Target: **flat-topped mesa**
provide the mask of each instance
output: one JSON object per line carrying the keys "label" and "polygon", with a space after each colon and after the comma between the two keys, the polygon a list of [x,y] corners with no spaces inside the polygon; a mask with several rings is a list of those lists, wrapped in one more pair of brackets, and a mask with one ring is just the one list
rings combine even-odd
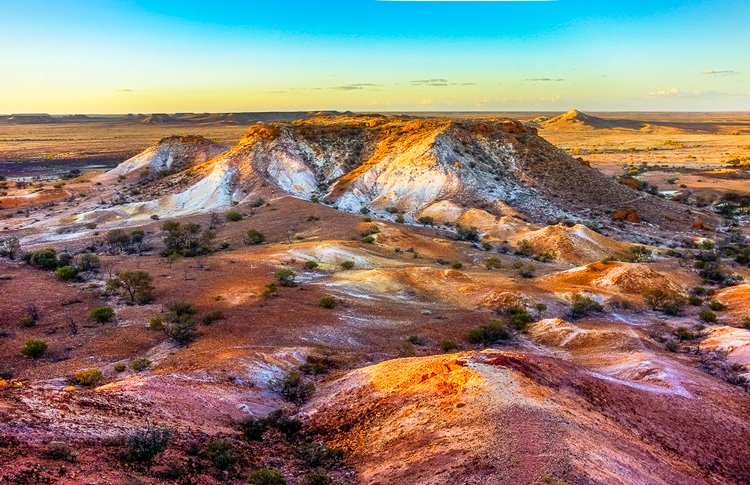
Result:
{"label": "flat-topped mesa", "polygon": [[[201,183],[200,193],[221,193],[226,195],[211,199],[227,204],[249,200],[273,187],[296,197],[321,200],[342,210],[357,211],[364,205],[375,211],[395,210],[414,220],[427,208],[440,201],[449,201],[461,207],[481,209],[497,217],[521,214],[533,221],[543,223],[551,220],[611,220],[611,214],[627,206],[636,210],[645,222],[668,228],[691,228],[696,218],[680,205],[634,190],[577,161],[538,136],[535,129],[511,119],[468,120],[372,115],[315,116],[295,121],[253,125],[236,147],[217,157],[225,147],[202,144],[199,156],[186,165],[193,166],[208,160],[173,187],[184,191],[186,183]],[[170,144],[165,142],[124,163],[157,164],[173,155],[155,155]],[[206,211],[221,208],[193,201],[190,205]],[[122,165],[109,174],[129,172]],[[207,187],[213,181],[221,181],[222,187]]]}

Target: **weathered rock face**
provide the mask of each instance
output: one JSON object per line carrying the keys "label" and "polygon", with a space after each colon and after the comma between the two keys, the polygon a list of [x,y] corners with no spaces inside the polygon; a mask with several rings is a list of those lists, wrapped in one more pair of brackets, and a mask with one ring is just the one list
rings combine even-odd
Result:
{"label": "weathered rock face", "polygon": [[[480,209],[498,217],[519,213],[535,222],[546,222],[551,219],[608,219],[614,210],[631,206],[644,221],[668,228],[689,229],[694,220],[681,206],[634,190],[579,162],[539,137],[529,128],[516,121],[504,119],[467,121],[370,116],[319,117],[287,123],[255,125],[235,148],[201,167],[171,186],[184,188],[185,180],[195,183],[195,174],[225,182],[224,172],[232,171],[231,184],[225,191],[236,193],[239,188],[251,197],[260,187],[275,186],[292,195],[303,198],[317,197],[343,210],[357,210],[366,205],[376,211],[393,207],[412,219],[435,203],[446,201],[464,209]],[[163,160],[149,164],[173,166],[167,163],[171,155],[160,154],[164,147],[149,149],[159,153],[146,152],[109,173],[115,175],[131,171],[135,159]],[[196,205],[206,210],[219,209],[207,201]],[[222,198],[223,203],[231,205],[232,200]]]}

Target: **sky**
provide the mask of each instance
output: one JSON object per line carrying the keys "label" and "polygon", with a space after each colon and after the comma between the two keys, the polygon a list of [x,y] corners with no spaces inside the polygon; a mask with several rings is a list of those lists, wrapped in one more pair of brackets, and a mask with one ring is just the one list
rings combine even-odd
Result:
{"label": "sky", "polygon": [[245,1],[3,0],[0,11],[0,113],[97,113],[216,112],[312,110],[393,111],[564,111],[574,108],[591,111],[750,111],[750,3],[746,0],[644,1],[640,0],[474,1],[282,0]]}

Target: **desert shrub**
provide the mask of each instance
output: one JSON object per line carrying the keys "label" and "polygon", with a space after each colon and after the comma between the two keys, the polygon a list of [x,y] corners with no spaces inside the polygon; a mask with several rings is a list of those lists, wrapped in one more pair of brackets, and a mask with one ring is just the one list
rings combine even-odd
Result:
{"label": "desert shrub", "polygon": [[53,441],[48,444],[44,454],[49,458],[55,460],[60,460],[70,462],[76,462],[78,458],[77,454],[75,452],[67,443],[59,441]]}
{"label": "desert shrub", "polygon": [[308,466],[312,468],[329,467],[333,465],[342,458],[342,453],[338,450],[329,447],[324,444],[314,443],[304,443],[299,446],[296,451],[297,456]]}
{"label": "desert shrub", "polygon": [[365,222],[372,222],[372,218],[370,217],[364,217],[363,220]]}
{"label": "desert shrub", "polygon": [[117,363],[119,364],[114,365],[113,369],[118,373],[123,372],[125,371],[127,367],[126,364],[122,363]]}
{"label": "desert shrub", "polygon": [[441,347],[444,352],[448,352],[456,349],[458,347],[457,346],[455,342],[451,340],[446,339],[441,342]]}
{"label": "desert shrub", "polygon": [[275,284],[271,283],[271,284],[264,285],[266,289],[263,291],[262,296],[265,299],[270,298],[270,297],[278,292],[278,288]]}
{"label": "desert shrub", "polygon": [[73,381],[74,383],[79,385],[86,386],[92,386],[96,384],[102,380],[103,376],[102,372],[97,369],[87,369],[85,370],[78,371],[74,374]]}
{"label": "desert shrub", "polygon": [[166,449],[171,441],[173,432],[169,429],[163,428],[153,428],[149,426],[148,428],[138,431],[133,434],[129,434],[124,437],[124,447],[120,454],[121,459],[125,461],[132,462],[146,463],[150,461]]}
{"label": "desert shrub", "polygon": [[248,483],[252,485],[287,485],[286,481],[280,473],[276,471],[268,469],[261,469],[252,472],[248,479]]}
{"label": "desert shrub", "polygon": [[406,357],[411,357],[415,356],[416,353],[414,345],[411,341],[407,340],[404,340],[401,345],[401,354]]}
{"label": "desert shrub", "polygon": [[319,362],[305,362],[299,366],[299,371],[306,375],[314,374],[313,375],[323,374],[327,373],[329,369],[328,366],[323,363]]}
{"label": "desert shrub", "polygon": [[370,209],[364,206],[362,207],[361,207],[359,212],[363,214],[369,214],[371,212]]}
{"label": "desert shrub", "polygon": [[367,244],[371,244],[375,242],[375,237],[371,235],[369,235],[362,238],[362,242]]}
{"label": "desert shrub", "polygon": [[99,257],[91,253],[84,253],[78,258],[79,262],[78,266],[81,271],[93,271],[99,268],[101,263]]}
{"label": "desert shrub", "polygon": [[156,317],[152,317],[149,322],[149,329],[154,330],[163,330],[164,328],[164,324],[163,319],[157,316]]}
{"label": "desert shrub", "polygon": [[706,309],[701,311],[698,314],[699,319],[704,322],[709,323],[714,323],[718,320],[714,312],[710,310]]}
{"label": "desert shrub", "polygon": [[286,439],[291,441],[299,434],[302,429],[303,425],[301,421],[291,417],[279,410],[272,413],[266,418],[268,425],[276,429],[287,438]]}
{"label": "desert shrub", "polygon": [[463,264],[460,262],[456,261],[456,262],[451,263],[451,267],[454,269],[458,270],[463,268]]}
{"label": "desert shrub", "polygon": [[635,245],[630,247],[630,251],[632,255],[634,261],[638,262],[642,262],[650,260],[653,256],[653,251],[645,246],[639,245]]}
{"label": "desert shrub", "polygon": [[70,266],[64,266],[57,269],[56,274],[57,279],[63,281],[70,281],[76,279],[78,274],[78,270],[74,267]]}
{"label": "desert shrub", "polygon": [[235,211],[231,211],[225,214],[226,220],[227,220],[231,222],[235,222],[239,221],[243,219],[243,215],[239,212]]}
{"label": "desert shrub", "polygon": [[296,274],[292,271],[288,269],[281,269],[276,272],[275,275],[280,285],[286,287],[292,287],[296,286]]}
{"label": "desert shrub", "polygon": [[533,278],[535,275],[536,267],[530,264],[525,264],[527,265],[524,265],[520,268],[518,270],[519,275],[523,277],[524,278]]}
{"label": "desert shrub", "polygon": [[499,341],[504,341],[510,339],[510,334],[504,324],[498,320],[492,320],[489,325],[481,326],[470,330],[466,336],[466,340],[474,344],[490,345]]}
{"label": "desert shrub", "polygon": [[148,303],[153,300],[153,292],[155,289],[153,285],[153,279],[148,272],[141,270],[128,270],[117,274],[117,276],[107,281],[108,288],[110,287],[124,290],[131,302],[138,302],[142,304]]}
{"label": "desert shrub", "polygon": [[570,314],[573,318],[581,318],[594,313],[599,313],[603,311],[603,306],[599,303],[591,298],[584,296],[580,294],[576,294],[573,299]]}
{"label": "desert shrub", "polygon": [[45,249],[39,250],[32,253],[29,258],[29,263],[37,268],[50,271],[59,268],[59,262],[56,251],[50,247]]}
{"label": "desert shrub", "polygon": [[140,358],[133,360],[130,364],[131,368],[136,372],[140,372],[144,370],[149,367],[153,363],[149,359],[145,358]]}
{"label": "desert shrub", "polygon": [[323,308],[330,309],[336,308],[337,303],[334,297],[330,296],[325,296],[320,299],[319,305]]}
{"label": "desert shrub", "polygon": [[205,325],[209,325],[225,318],[223,312],[217,309],[210,312],[202,318]]}
{"label": "desert shrub", "polygon": [[305,485],[328,485],[333,483],[332,478],[328,475],[324,473],[310,472],[304,476],[302,484]]}
{"label": "desert shrub", "polygon": [[240,422],[238,427],[240,431],[248,440],[255,441],[261,440],[263,435],[269,426],[267,420],[249,417]]}
{"label": "desert shrub", "polygon": [[478,228],[473,226],[468,228],[457,224],[456,229],[457,235],[463,240],[475,242],[479,241],[479,236],[480,234]]}
{"label": "desert shrub", "polygon": [[380,228],[376,224],[372,224],[361,234],[365,236],[377,234],[381,232]]}
{"label": "desert shrub", "polygon": [[275,392],[291,402],[296,403],[306,402],[312,395],[316,388],[313,383],[304,381],[301,374],[297,372],[290,372],[280,379],[272,379],[270,382],[270,388]]}
{"label": "desert shrub", "polygon": [[177,221],[165,221],[161,228],[167,232],[163,239],[165,249],[162,254],[166,256],[176,253],[188,257],[204,254],[211,252],[210,246],[211,242],[215,237],[215,233],[210,230],[203,230],[201,226],[195,223],[181,223]]}
{"label": "desert shrub", "polygon": [[342,269],[346,270],[350,270],[354,268],[355,267],[355,263],[353,261],[349,260],[342,262],[341,265]]}
{"label": "desert shrub", "polygon": [[535,306],[536,310],[540,312],[545,312],[547,309],[547,305],[544,303],[537,303]]}
{"label": "desert shrub", "polygon": [[266,236],[261,232],[251,227],[247,232],[245,236],[245,243],[251,245],[263,244],[266,240]]}
{"label": "desert shrub", "polygon": [[35,359],[41,358],[48,349],[48,345],[45,341],[36,339],[28,339],[25,343],[21,348],[20,352],[25,356]]}
{"label": "desert shrub", "polygon": [[717,300],[713,300],[708,304],[709,308],[713,311],[721,311],[725,310],[726,306],[726,305]]}
{"label": "desert shrub", "polygon": [[495,257],[490,257],[485,260],[484,264],[485,266],[488,270],[499,269],[502,267],[502,263],[500,259]]}
{"label": "desert shrub", "polygon": [[529,323],[533,320],[530,314],[524,308],[518,307],[512,307],[508,309],[509,317],[509,325],[513,328],[520,331],[525,331]]}
{"label": "desert shrub", "polygon": [[396,223],[400,223],[401,224],[405,223],[405,219],[403,215],[400,214],[396,216],[395,221]]}
{"label": "desert shrub", "polygon": [[251,207],[255,208],[260,207],[266,204],[266,202],[262,197],[258,197],[258,198],[251,202],[250,205]]}
{"label": "desert shrub", "polygon": [[6,257],[10,259],[15,259],[15,257],[21,249],[21,246],[18,238],[14,236],[0,236],[0,257]]}
{"label": "desert shrub", "polygon": [[318,268],[319,264],[316,261],[312,260],[307,260],[309,261],[305,261],[304,266],[305,269],[312,270]]}
{"label": "desert shrub", "polygon": [[115,311],[111,307],[107,306],[102,306],[94,309],[90,312],[90,316],[95,320],[100,323],[105,323],[111,321],[115,316]]}
{"label": "desert shrub", "polygon": [[19,319],[19,325],[24,328],[31,328],[35,326],[36,326],[37,321],[30,316],[24,316]]}
{"label": "desert shrub", "polygon": [[518,255],[529,256],[532,254],[532,247],[530,243],[527,239],[523,239],[516,244],[516,249],[515,253]]}
{"label": "desert shrub", "polygon": [[693,306],[698,306],[702,305],[703,301],[700,297],[695,296],[691,296],[689,297],[688,298],[688,302]]}
{"label": "desert shrub", "polygon": [[223,439],[216,439],[209,442],[206,446],[206,455],[216,468],[223,470],[228,468],[237,462],[237,456],[234,445],[229,440]]}
{"label": "desert shrub", "polygon": [[422,216],[417,219],[419,223],[423,224],[424,225],[430,225],[430,226],[434,225],[434,221],[433,217],[429,216]]}
{"label": "desert shrub", "polygon": [[189,303],[181,302],[177,302],[169,305],[167,314],[163,324],[163,332],[179,345],[183,346],[188,344],[194,339],[196,323],[193,316],[197,313],[197,309]]}
{"label": "desert shrub", "polygon": [[674,332],[675,336],[679,338],[680,341],[687,340],[689,340],[693,338],[693,334],[685,327],[678,327]]}
{"label": "desert shrub", "polygon": [[673,291],[666,291],[659,288],[650,288],[643,292],[644,301],[652,310],[661,311],[669,315],[677,315],[681,314],[688,300],[682,295]]}

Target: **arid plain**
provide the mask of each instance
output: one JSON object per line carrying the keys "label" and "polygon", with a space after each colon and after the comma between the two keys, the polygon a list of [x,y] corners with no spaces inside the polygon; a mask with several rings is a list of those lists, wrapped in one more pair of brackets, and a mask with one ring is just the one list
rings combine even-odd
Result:
{"label": "arid plain", "polygon": [[0,252],[0,452],[5,456],[0,483],[237,483],[281,476],[289,484],[360,483],[404,484],[501,483],[748,483],[750,475],[750,269],[747,223],[750,204],[750,113],[585,113],[574,110],[566,113],[294,113],[0,118]]}

